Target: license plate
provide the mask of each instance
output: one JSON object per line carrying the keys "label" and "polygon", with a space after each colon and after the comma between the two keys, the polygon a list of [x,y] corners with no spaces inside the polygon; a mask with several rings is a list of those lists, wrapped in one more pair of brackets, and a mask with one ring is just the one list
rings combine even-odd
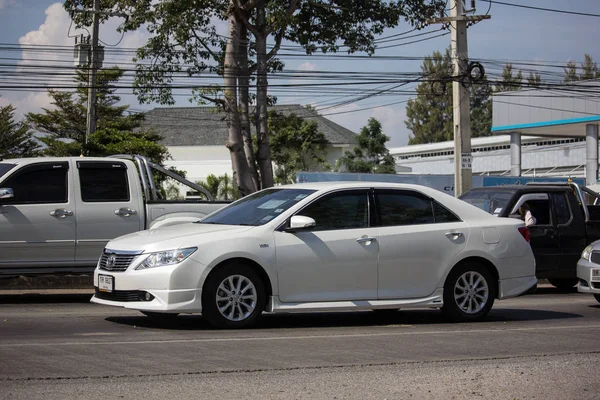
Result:
{"label": "license plate", "polygon": [[99,291],[104,292],[112,292],[114,288],[114,278],[113,276],[105,275],[99,275],[98,278],[98,285]]}
{"label": "license plate", "polygon": [[592,281],[600,281],[600,269],[592,269]]}

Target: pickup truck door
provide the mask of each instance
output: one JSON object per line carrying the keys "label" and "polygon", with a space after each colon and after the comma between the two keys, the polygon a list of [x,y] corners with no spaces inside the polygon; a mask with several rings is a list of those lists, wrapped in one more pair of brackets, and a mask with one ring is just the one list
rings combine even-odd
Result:
{"label": "pickup truck door", "polygon": [[49,264],[72,263],[74,259],[75,243],[75,202],[69,194],[69,188],[73,184],[68,162],[42,162],[26,165],[16,170],[0,184],[0,188],[10,188],[13,192],[13,197],[0,200],[0,268],[41,265],[49,266]]}
{"label": "pickup truck door", "polygon": [[77,242],[75,254],[76,261],[82,263],[96,263],[100,256],[104,247],[108,241],[117,237],[143,229],[143,201],[137,173],[130,163],[116,160],[105,161],[76,161],[77,177],[76,181],[77,191],[77,209],[78,207],[76,238]]}
{"label": "pickup truck door", "polygon": [[582,209],[574,195],[568,191],[564,193],[552,193],[551,195],[557,228],[560,238],[560,259],[558,268],[561,273],[565,274],[565,277],[576,277],[576,269],[577,263],[586,244],[586,230],[585,219]]}

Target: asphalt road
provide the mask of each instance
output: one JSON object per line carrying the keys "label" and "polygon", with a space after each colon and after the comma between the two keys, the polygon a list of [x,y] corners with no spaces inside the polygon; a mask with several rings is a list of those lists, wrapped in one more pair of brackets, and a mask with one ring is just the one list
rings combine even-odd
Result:
{"label": "asphalt road", "polygon": [[599,399],[600,391],[595,375],[600,356],[600,306],[591,296],[574,293],[560,293],[544,287],[535,294],[498,302],[484,323],[446,324],[437,310],[404,311],[381,315],[373,312],[307,314],[295,315],[265,315],[257,329],[238,331],[211,330],[201,316],[182,316],[172,323],[157,324],[137,312],[89,304],[89,294],[0,295],[0,399],[77,399],[136,398],[151,399],[224,398],[265,399],[448,399],[488,398],[501,399]]}

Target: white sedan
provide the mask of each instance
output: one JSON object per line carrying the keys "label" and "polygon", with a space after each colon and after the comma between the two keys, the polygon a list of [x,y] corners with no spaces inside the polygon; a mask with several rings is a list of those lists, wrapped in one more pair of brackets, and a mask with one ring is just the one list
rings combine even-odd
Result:
{"label": "white sedan", "polygon": [[94,273],[95,294],[91,302],[138,310],[151,317],[165,317],[185,313],[201,313],[212,325],[223,328],[240,328],[252,325],[264,311],[278,313],[345,310],[424,308],[439,308],[454,320],[479,321],[489,312],[495,300],[518,296],[536,285],[534,258],[528,240],[528,231],[522,221],[495,217],[460,200],[423,186],[367,182],[343,183],[328,182],[292,185],[266,189],[243,198],[195,223],[139,232],[112,240],[107,245]]}

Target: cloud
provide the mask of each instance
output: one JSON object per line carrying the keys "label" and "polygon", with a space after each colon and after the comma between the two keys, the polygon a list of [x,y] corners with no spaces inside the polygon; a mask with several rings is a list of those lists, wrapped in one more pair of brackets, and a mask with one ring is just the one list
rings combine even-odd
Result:
{"label": "cloud", "polygon": [[305,62],[298,67],[299,70],[304,71],[315,71],[317,66],[316,64],[308,62]]}
{"label": "cloud", "polygon": [[[22,46],[27,46],[27,50],[22,51],[22,60],[18,64],[17,71],[34,71],[38,80],[34,83],[48,85],[61,83],[69,86],[74,75],[73,65],[73,53],[74,37],[83,34],[87,36],[88,32],[84,29],[76,29],[71,26],[71,20],[61,3],[54,3],[45,10],[46,17],[44,23],[37,29],[27,33],[18,40]],[[50,107],[50,100],[45,89],[34,92],[7,92],[4,98],[9,101],[17,108],[16,117],[21,118],[26,112],[40,112],[42,108]],[[117,32],[117,28],[122,22],[122,18],[113,18],[101,25],[99,39],[109,44],[116,44],[121,38],[122,34]],[[125,48],[137,48],[145,43],[149,35],[146,31],[141,30],[126,34],[118,47]],[[108,66],[131,62],[133,54],[127,52],[119,53],[111,52],[111,47],[105,46],[104,66]],[[57,75],[55,66],[66,67],[57,71],[64,72],[71,72],[70,75]],[[41,46],[52,46],[53,51],[49,51]],[[5,4],[7,0],[0,0],[0,4]],[[128,97],[133,100],[133,95]]]}

